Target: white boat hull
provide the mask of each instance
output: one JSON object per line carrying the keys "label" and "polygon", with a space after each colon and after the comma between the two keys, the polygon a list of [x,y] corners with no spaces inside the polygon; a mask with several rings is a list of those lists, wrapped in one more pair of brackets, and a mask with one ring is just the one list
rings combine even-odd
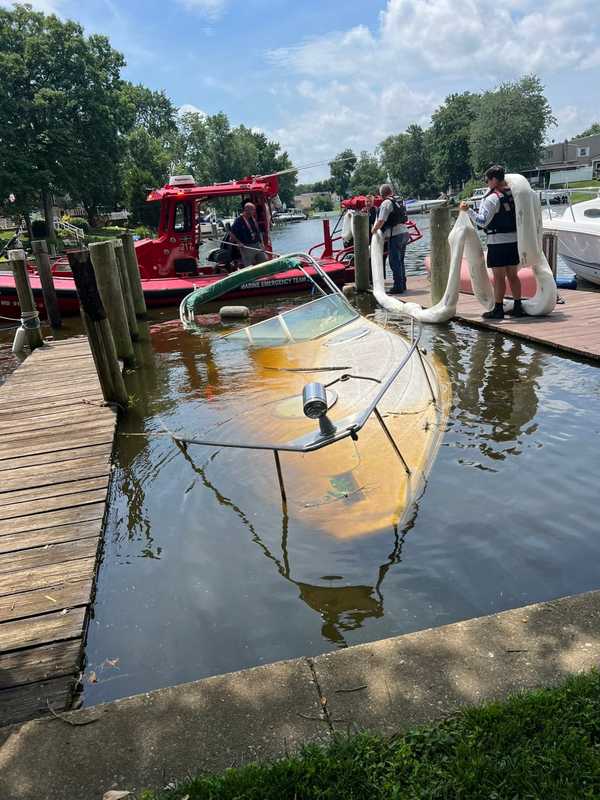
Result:
{"label": "white boat hull", "polygon": [[553,218],[544,220],[544,229],[556,232],[559,242],[558,253],[577,276],[600,286],[600,225],[595,223],[574,223],[569,220]]}

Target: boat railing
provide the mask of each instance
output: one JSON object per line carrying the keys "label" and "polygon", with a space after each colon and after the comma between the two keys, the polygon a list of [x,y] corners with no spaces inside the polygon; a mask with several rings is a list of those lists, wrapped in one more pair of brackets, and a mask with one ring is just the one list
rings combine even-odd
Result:
{"label": "boat railing", "polygon": [[[417,357],[423,370],[431,396],[431,402],[436,406],[436,395],[419,346],[423,331],[421,322],[410,319],[410,339],[409,346],[404,356],[398,364],[383,380],[368,375],[355,375],[344,372],[333,380],[326,384],[316,384],[326,398],[326,390],[335,384],[353,380],[363,380],[374,381],[381,384],[370,402],[360,413],[351,415],[333,424],[328,418],[326,409],[319,419],[319,427],[308,434],[288,442],[229,441],[217,439],[191,437],[172,432],[165,427],[166,432],[171,435],[178,446],[186,452],[188,447],[192,445],[246,450],[269,451],[273,453],[284,513],[287,507],[287,498],[280,458],[280,452],[308,453],[316,451],[348,438],[357,441],[361,432],[371,417],[376,419],[407,474],[411,476],[411,470],[398,444],[393,437],[380,412],[378,406],[411,359]],[[314,259],[306,254],[290,254],[289,257],[303,256],[309,260],[323,281],[351,308],[346,298]],[[309,278],[314,281],[310,274],[306,273]]]}
{"label": "boat railing", "polygon": [[[579,188],[568,189],[570,188],[551,190],[545,190],[561,194],[566,194],[568,197],[568,203],[574,223],[576,220],[572,200],[572,194],[589,194],[591,198],[596,197],[600,197],[600,187],[577,187]],[[549,211],[548,219],[552,219],[552,207],[548,202],[548,213]],[[540,192],[541,197],[542,192]]]}

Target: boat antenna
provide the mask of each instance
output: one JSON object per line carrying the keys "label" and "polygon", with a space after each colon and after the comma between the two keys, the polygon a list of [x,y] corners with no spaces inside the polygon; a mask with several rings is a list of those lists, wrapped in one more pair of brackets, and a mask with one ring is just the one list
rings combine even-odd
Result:
{"label": "boat antenna", "polygon": [[294,167],[265,175],[255,176],[258,179],[265,179],[273,177],[277,177],[282,175],[289,174],[314,167],[343,162],[355,159],[355,156],[346,157],[332,160],[327,160],[303,165],[298,167]]}

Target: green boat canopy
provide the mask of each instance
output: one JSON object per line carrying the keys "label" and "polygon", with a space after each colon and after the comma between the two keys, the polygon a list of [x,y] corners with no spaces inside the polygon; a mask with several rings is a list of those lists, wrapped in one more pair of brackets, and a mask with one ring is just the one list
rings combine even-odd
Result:
{"label": "green boat canopy", "polygon": [[253,281],[279,273],[300,268],[301,263],[300,259],[291,257],[281,257],[276,259],[238,270],[209,285],[194,290],[181,301],[180,308],[180,318],[184,328],[189,329],[195,327],[194,318],[200,306],[242,286]]}

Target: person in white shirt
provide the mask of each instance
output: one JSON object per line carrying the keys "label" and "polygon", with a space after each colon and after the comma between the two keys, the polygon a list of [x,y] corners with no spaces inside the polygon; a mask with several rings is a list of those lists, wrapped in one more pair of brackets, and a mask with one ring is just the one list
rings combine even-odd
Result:
{"label": "person in white shirt", "polygon": [[495,165],[486,170],[485,177],[489,190],[481,202],[477,211],[472,210],[466,202],[461,202],[460,209],[467,211],[473,223],[487,232],[487,266],[494,271],[494,290],[495,306],[493,310],[483,313],[483,317],[489,319],[504,319],[503,303],[507,278],[509,283],[514,301],[513,309],[507,313],[518,318],[525,315],[521,300],[522,296],[521,284],[518,273],[520,259],[517,241],[517,229],[514,199],[505,179],[505,172],[503,166]]}

